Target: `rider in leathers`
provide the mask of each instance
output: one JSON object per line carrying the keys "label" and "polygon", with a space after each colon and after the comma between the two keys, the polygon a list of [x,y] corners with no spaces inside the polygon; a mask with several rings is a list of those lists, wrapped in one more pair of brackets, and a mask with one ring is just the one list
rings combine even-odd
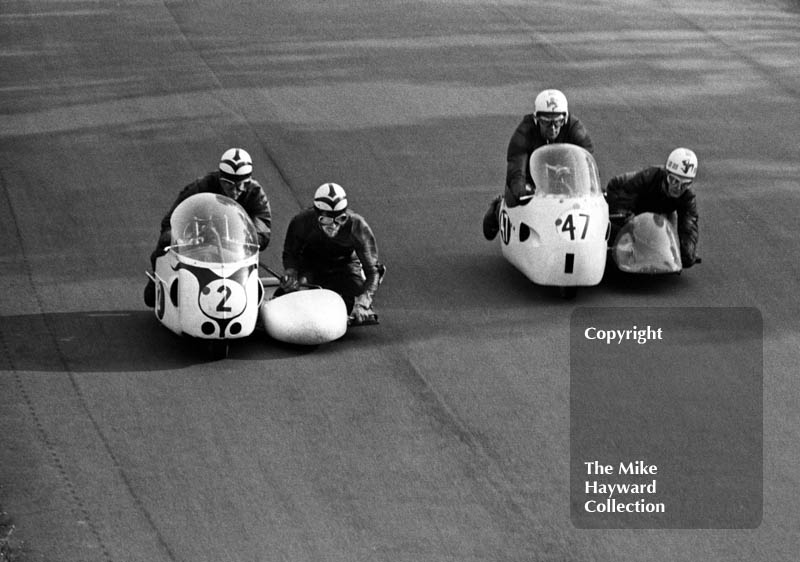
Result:
{"label": "rider in leathers", "polygon": [[302,211],[291,220],[287,230],[282,257],[285,271],[281,283],[281,291],[293,291],[302,283],[316,284],[339,293],[345,301],[348,312],[357,324],[375,317],[373,301],[385,268],[379,263],[377,245],[373,231],[362,216],[347,208],[346,194],[339,184],[327,183],[319,187],[315,195],[314,206]]}
{"label": "rider in leathers", "polygon": [[669,156],[665,166],[652,166],[636,172],[630,172],[613,177],[608,183],[605,193],[610,215],[623,215],[612,219],[611,243],[615,238],[617,233],[627,219],[642,212],[651,212],[669,215],[674,211],[677,215],[677,226],[682,264],[682,268],[689,268],[697,262],[698,225],[699,217],[695,194],[691,187],[697,171],[697,158],[693,151],[685,148],[677,148]]}
{"label": "rider in leathers", "polygon": [[[511,138],[507,150],[507,164],[506,183],[503,196],[508,207],[515,207],[531,197],[535,189],[529,168],[529,159],[534,150],[547,144],[568,143],[580,146],[593,153],[593,144],[585,128],[579,119],[569,113],[567,99],[560,90],[544,90],[538,94],[534,102],[534,112],[524,116]],[[499,229],[499,210],[501,195],[491,201],[483,223],[484,236],[489,240],[494,239]]]}

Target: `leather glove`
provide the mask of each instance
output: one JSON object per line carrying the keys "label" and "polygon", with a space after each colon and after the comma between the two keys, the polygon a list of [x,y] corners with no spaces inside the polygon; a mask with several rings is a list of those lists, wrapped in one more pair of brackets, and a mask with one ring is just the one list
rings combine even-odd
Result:
{"label": "leather glove", "polygon": [[367,322],[372,322],[376,320],[377,316],[373,310],[371,304],[372,298],[366,294],[361,294],[355,298],[353,308],[350,317],[352,324],[361,324]]}
{"label": "leather glove", "polygon": [[268,236],[262,233],[257,233],[259,249],[260,252],[265,250],[266,249],[268,245],[270,240]]}
{"label": "leather glove", "polygon": [[280,288],[284,291],[296,291],[299,287],[299,282],[298,275],[297,271],[291,269],[287,269],[280,280]]}
{"label": "leather glove", "polygon": [[535,185],[525,183],[525,192],[518,197],[519,205],[525,205],[531,201],[534,195],[535,191]]}
{"label": "leather glove", "polygon": [[359,324],[363,323],[371,318],[374,314],[371,309],[359,304],[355,304],[352,311],[351,316],[354,323]]}
{"label": "leather glove", "polygon": [[697,264],[702,263],[702,259],[696,256],[692,257],[687,256],[683,256],[681,260],[683,269],[687,269]]}
{"label": "leather glove", "polygon": [[610,220],[619,224],[623,224],[626,223],[636,215],[631,211],[623,209],[621,210],[615,210],[609,212],[609,216]]}

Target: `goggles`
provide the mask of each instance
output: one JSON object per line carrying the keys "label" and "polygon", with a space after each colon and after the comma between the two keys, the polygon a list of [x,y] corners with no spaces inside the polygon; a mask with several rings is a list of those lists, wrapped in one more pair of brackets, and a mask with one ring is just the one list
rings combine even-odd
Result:
{"label": "goggles", "polygon": [[326,215],[318,215],[317,219],[320,225],[325,226],[329,226],[335,224],[338,226],[340,226],[347,222],[348,218],[347,214],[343,213],[333,217]]}
{"label": "goggles", "polygon": [[235,181],[224,177],[220,177],[220,182],[223,187],[227,187],[228,189],[232,189],[236,191],[241,191],[245,189],[251,182],[251,178],[247,178],[239,181]]}
{"label": "goggles", "polygon": [[564,125],[566,121],[565,116],[562,115],[558,116],[537,116],[538,123],[547,127],[553,126],[556,127],[560,127]]}
{"label": "goggles", "polygon": [[694,179],[685,178],[681,178],[681,177],[671,173],[667,173],[667,178],[668,186],[671,188],[679,188],[683,191],[692,185]]}

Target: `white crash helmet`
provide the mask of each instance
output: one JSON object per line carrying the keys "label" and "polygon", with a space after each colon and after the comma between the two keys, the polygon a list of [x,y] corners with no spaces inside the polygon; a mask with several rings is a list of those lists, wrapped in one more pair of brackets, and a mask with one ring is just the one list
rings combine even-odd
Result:
{"label": "white crash helmet", "polygon": [[219,168],[221,177],[234,182],[240,182],[251,177],[253,169],[252,160],[248,152],[240,148],[230,148],[224,152],[220,159]]}
{"label": "white crash helmet", "polygon": [[534,103],[534,117],[540,113],[563,113],[566,121],[568,118],[568,104],[566,96],[560,90],[552,89],[548,89],[540,92],[536,97]]}
{"label": "white crash helmet", "polygon": [[668,172],[684,178],[693,179],[696,177],[698,162],[697,158],[694,152],[690,149],[681,147],[673,150],[668,156],[665,167]]}
{"label": "white crash helmet", "polygon": [[317,211],[327,214],[339,214],[344,212],[348,206],[347,198],[345,190],[339,185],[335,183],[325,183],[318,187],[314,196],[314,206]]}

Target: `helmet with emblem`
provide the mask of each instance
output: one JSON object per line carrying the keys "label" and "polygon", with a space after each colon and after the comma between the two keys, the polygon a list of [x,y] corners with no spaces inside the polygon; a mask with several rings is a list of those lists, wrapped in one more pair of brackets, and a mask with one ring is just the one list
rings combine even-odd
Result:
{"label": "helmet with emblem", "polygon": [[673,150],[668,156],[665,167],[668,172],[683,178],[692,179],[696,177],[698,162],[696,154],[690,149],[681,147]]}
{"label": "helmet with emblem", "polygon": [[565,122],[568,118],[568,104],[566,96],[560,90],[552,89],[548,89],[540,92],[536,97],[534,103],[534,118],[538,117],[541,113],[543,115],[554,116],[558,114],[563,114]]}
{"label": "helmet with emblem", "polygon": [[224,152],[220,159],[219,166],[220,176],[225,179],[235,183],[238,183],[250,179],[253,171],[252,160],[248,152],[240,148],[230,148]]}
{"label": "helmet with emblem", "polygon": [[314,197],[314,208],[320,213],[329,216],[334,216],[343,213],[347,210],[348,204],[346,193],[344,189],[338,184],[329,182],[323,184],[317,188]]}

